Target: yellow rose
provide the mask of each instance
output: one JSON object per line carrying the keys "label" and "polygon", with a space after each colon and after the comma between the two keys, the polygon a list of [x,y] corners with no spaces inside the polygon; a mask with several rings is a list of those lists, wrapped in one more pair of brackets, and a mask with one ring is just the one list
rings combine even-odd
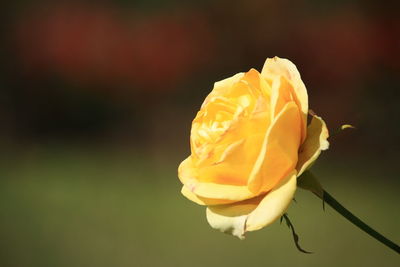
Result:
{"label": "yellow rose", "polygon": [[283,214],[292,200],[296,189],[296,180],[316,159],[321,151],[328,148],[328,131],[321,117],[315,115],[307,127],[308,98],[305,86],[295,65],[288,60],[275,57],[266,61],[261,73],[254,69],[215,83],[213,90],[206,98],[192,124],[190,143],[191,147],[191,155],[180,164],[178,171],[179,178],[183,184],[182,194],[198,204],[207,206],[207,220],[212,227],[244,239],[245,232],[257,230],[269,225]]}

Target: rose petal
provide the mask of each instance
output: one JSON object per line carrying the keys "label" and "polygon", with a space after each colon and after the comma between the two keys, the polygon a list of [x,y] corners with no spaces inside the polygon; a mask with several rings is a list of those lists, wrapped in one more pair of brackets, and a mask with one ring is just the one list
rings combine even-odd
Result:
{"label": "rose petal", "polygon": [[246,231],[254,231],[262,228],[270,224],[279,218],[286,210],[293,199],[296,189],[296,171],[292,171],[289,175],[279,182],[277,186],[264,197],[261,202],[258,206],[249,216],[246,223]]}
{"label": "rose petal", "polygon": [[282,76],[276,76],[272,83],[271,110],[271,120],[273,120],[281,111],[285,105],[289,102],[295,101],[292,94],[293,88],[292,84],[284,77]]}
{"label": "rose petal", "polygon": [[262,135],[251,135],[246,139],[241,139],[226,146],[220,145],[213,150],[213,154],[220,155],[211,162],[198,165],[197,174],[199,175],[195,178],[200,182],[242,186],[247,186],[248,174],[251,170],[252,166],[248,162],[254,162],[257,157],[259,149],[254,149],[262,143],[263,137]]}
{"label": "rose petal", "polygon": [[247,186],[224,185],[220,184],[210,183],[203,183],[196,180],[190,180],[185,184],[192,192],[201,197],[228,200],[233,200],[238,201],[248,199],[255,195],[250,191],[249,191]]}
{"label": "rose petal", "polygon": [[[263,95],[263,97],[265,100],[265,102],[269,103],[270,101],[271,92],[271,88],[270,86],[264,78],[258,71],[254,69],[251,69],[244,75],[242,80],[248,83],[250,87],[255,88],[260,91]],[[269,106],[268,108],[265,109],[269,109]]]}
{"label": "rose petal", "polygon": [[254,197],[254,194],[250,191],[249,191],[247,186],[227,185],[213,183],[203,182],[199,182],[197,178],[197,170],[193,164],[191,156],[188,156],[180,165],[178,169],[178,176],[182,183],[192,192],[198,196],[206,198],[218,199],[227,200],[233,200],[238,201]]}
{"label": "rose petal", "polygon": [[202,107],[206,105],[211,99],[212,97],[220,95],[225,95],[227,91],[231,89],[232,85],[238,82],[245,74],[243,73],[237,73],[237,74],[233,76],[214,83],[214,87],[210,94],[207,96],[202,105]]}
{"label": "rose petal", "polygon": [[307,119],[308,109],[308,97],[306,88],[296,67],[291,61],[283,58],[273,57],[275,58],[268,58],[265,63],[261,73],[262,75],[270,77],[272,75],[276,75],[285,77],[293,86],[294,100],[298,105],[302,113],[302,120],[303,124],[302,133],[302,141],[304,141],[306,136]]}
{"label": "rose petal", "polygon": [[232,203],[237,201],[235,200],[228,200],[218,199],[206,198],[198,196],[191,191],[185,186],[182,186],[181,192],[182,194],[183,195],[190,200],[200,205],[216,205],[227,204]]}
{"label": "rose petal", "polygon": [[301,131],[301,124],[300,117],[297,105],[293,101],[285,105],[281,112],[277,117],[266,134],[262,147],[256,162],[255,163],[248,182],[249,189],[256,195],[262,192],[266,192],[270,190],[296,166],[298,154],[298,149],[300,145]]}
{"label": "rose petal", "polygon": [[[260,89],[269,86],[257,70],[252,69],[241,77],[238,82],[232,84],[230,89],[226,89],[225,96],[216,95],[210,99],[207,104],[198,114],[192,124],[191,137],[191,149],[198,172],[196,178],[201,182],[209,182],[219,184],[242,185],[246,185],[252,166],[258,155],[266,132],[270,123],[269,106],[269,98],[264,95],[268,88]],[[231,118],[220,116],[228,104],[232,104]]]}
{"label": "rose petal", "polygon": [[231,234],[240,238],[243,239],[246,231],[254,231],[264,227],[270,224],[280,217],[286,210],[293,198],[296,188],[296,172],[292,171],[286,178],[281,180],[275,188],[265,195],[237,203],[223,205],[211,206],[207,208],[207,220],[212,227],[226,233]]}
{"label": "rose petal", "polygon": [[313,116],[312,120],[307,130],[307,137],[305,141],[300,148],[299,157],[298,162],[296,168],[298,171],[298,177],[306,170],[311,167],[312,163],[317,159],[320,154],[322,150],[325,150],[329,148],[329,143],[327,140],[329,136],[329,133],[325,123],[321,118],[317,116]]}

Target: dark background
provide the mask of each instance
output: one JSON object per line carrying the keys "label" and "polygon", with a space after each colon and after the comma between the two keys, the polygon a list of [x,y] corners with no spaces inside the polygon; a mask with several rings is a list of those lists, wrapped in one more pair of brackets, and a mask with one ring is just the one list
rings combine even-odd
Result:
{"label": "dark background", "polygon": [[356,126],[357,130],[347,130],[331,138],[331,147],[321,157],[313,169],[326,189],[377,230],[399,243],[398,170],[400,143],[399,104],[400,51],[400,9],[396,1],[323,1],[310,0],[289,1],[159,1],[29,1],[19,0],[6,2],[1,10],[0,66],[0,266],[289,266],[396,266],[398,256],[351,225],[329,208],[323,213],[319,200],[307,192],[299,191],[289,213],[305,249],[316,252],[309,256],[296,251],[288,229],[278,223],[250,235],[244,242],[212,230],[206,222],[204,209],[181,197],[176,171],[178,165],[189,153],[189,134],[191,122],[214,82],[254,67],[260,71],[266,58],[276,56],[288,58],[296,64],[308,89],[310,108],[325,119],[332,134],[345,122]]}

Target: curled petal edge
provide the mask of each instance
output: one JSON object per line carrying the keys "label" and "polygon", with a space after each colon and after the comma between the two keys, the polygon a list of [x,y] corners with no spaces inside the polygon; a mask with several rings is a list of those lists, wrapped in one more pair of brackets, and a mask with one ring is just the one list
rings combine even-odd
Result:
{"label": "curled petal edge", "polygon": [[305,171],[310,168],[315,161],[319,156],[323,150],[329,149],[329,141],[328,143],[329,132],[324,121],[323,121],[321,117],[314,115],[312,119],[310,124],[307,129],[307,137],[305,141],[301,146],[299,150],[299,155],[298,162],[296,168],[299,176]]}
{"label": "curled petal edge", "polygon": [[231,204],[212,206],[207,207],[207,219],[212,228],[219,230],[225,233],[233,235],[243,240],[246,232],[258,230],[272,223],[279,218],[286,210],[293,198],[296,188],[296,171],[294,171],[279,182],[275,188],[266,194],[244,201]]}
{"label": "curled petal edge", "polygon": [[235,202],[237,202],[236,200],[218,199],[212,198],[208,198],[202,197],[197,195],[191,191],[184,185],[183,184],[181,191],[182,195],[186,197],[188,199],[196,203],[197,204],[204,206],[215,205],[227,204]]}

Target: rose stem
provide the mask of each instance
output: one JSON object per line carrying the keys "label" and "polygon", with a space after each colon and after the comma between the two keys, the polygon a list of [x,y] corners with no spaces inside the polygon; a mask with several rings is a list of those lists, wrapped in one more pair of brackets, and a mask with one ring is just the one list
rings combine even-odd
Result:
{"label": "rose stem", "polygon": [[329,205],[335,210],[355,225],[362,230],[368,234],[388,247],[392,249],[398,253],[400,253],[400,247],[392,241],[388,239],[373,229],[362,221],[343,206],[334,198],[327,192],[324,189],[323,194],[323,201]]}

